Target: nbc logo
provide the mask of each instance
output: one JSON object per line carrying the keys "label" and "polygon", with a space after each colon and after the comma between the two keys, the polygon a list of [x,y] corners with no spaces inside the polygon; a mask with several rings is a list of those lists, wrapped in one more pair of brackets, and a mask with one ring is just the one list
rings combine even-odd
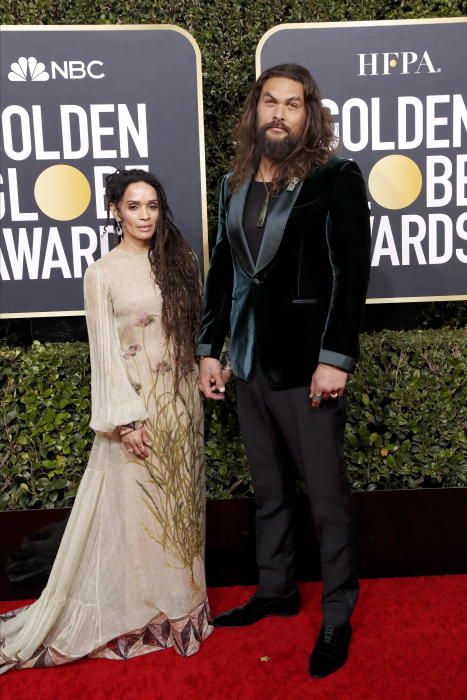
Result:
{"label": "nbc logo", "polygon": [[39,63],[35,57],[24,58],[26,57],[22,57],[17,60],[19,61],[11,63],[11,69],[8,75],[8,80],[16,82],[25,81],[29,80],[34,81],[45,81],[49,80],[49,74],[45,69],[44,63],[40,62]]}

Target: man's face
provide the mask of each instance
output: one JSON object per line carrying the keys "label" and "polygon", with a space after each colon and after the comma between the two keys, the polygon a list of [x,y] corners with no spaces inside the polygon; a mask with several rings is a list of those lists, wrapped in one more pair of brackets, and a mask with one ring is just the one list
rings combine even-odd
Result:
{"label": "man's face", "polygon": [[306,111],[303,86],[300,82],[280,77],[273,77],[266,81],[262,88],[257,107],[257,147],[261,154],[277,161],[286,157],[294,148],[302,135],[306,120]]}

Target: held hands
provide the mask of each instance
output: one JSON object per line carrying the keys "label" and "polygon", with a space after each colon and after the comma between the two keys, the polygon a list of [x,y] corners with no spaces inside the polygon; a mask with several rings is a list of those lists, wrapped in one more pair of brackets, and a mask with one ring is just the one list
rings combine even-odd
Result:
{"label": "held hands", "polygon": [[225,395],[225,386],[231,378],[232,374],[230,370],[222,370],[220,361],[214,358],[205,357],[200,360],[199,383],[199,389],[206,398],[217,400],[224,399]]}
{"label": "held hands", "polygon": [[146,446],[151,444],[144,426],[139,428],[125,433],[121,437],[121,441],[128,453],[133,454],[140,459],[144,459],[149,456],[149,452],[146,447]]}
{"label": "held hands", "polygon": [[313,408],[318,408],[322,400],[327,400],[330,398],[334,399],[340,397],[344,394],[346,384],[348,376],[347,372],[330,365],[324,364],[319,364],[312,377],[310,388],[310,394],[311,404]]}

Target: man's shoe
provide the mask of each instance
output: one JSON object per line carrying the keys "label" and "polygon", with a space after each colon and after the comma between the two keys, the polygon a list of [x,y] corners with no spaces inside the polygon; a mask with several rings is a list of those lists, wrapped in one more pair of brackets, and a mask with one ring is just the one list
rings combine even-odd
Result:
{"label": "man's shoe", "polygon": [[348,657],[348,649],[352,634],[352,628],[349,622],[341,626],[322,626],[314,649],[310,657],[309,670],[311,676],[317,678],[322,678],[331,674],[344,665]]}
{"label": "man's shoe", "polygon": [[296,590],[290,594],[282,597],[263,597],[253,596],[246,604],[241,607],[224,612],[214,618],[214,626],[219,627],[237,627],[251,625],[266,617],[275,615],[282,616],[292,616],[298,614],[301,602],[299,592]]}

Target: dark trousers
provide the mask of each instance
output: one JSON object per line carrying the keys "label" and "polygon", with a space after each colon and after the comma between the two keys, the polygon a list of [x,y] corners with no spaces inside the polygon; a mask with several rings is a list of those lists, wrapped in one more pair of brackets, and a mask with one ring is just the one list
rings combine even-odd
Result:
{"label": "dark trousers", "polygon": [[345,415],[345,397],[321,402],[320,408],[310,408],[309,387],[277,390],[270,388],[257,363],[251,381],[236,380],[237,401],[240,426],[250,466],[256,501],[256,540],[259,577],[258,595],[268,597],[283,596],[294,589],[293,520],[297,472],[306,481],[312,515],[319,539],[323,589],[323,618],[326,625],[341,625],[349,620],[358,595],[358,580],[356,575],[352,539],[350,496],[343,454]]}

